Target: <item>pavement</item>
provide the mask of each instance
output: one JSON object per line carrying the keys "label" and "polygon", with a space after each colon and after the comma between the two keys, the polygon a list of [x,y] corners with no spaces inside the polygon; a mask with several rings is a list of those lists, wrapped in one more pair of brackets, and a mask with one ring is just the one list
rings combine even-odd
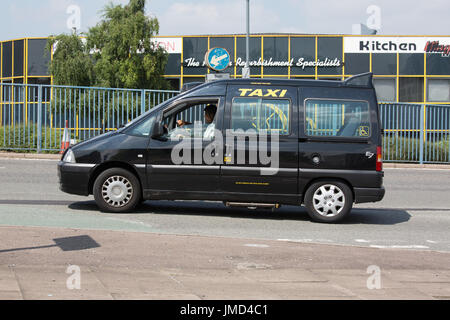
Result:
{"label": "pavement", "polygon": [[44,160],[42,159],[49,160],[60,160],[62,155],[58,154],[44,154],[32,153],[28,153],[10,152],[0,151],[0,158],[7,159],[39,159]]}
{"label": "pavement", "polygon": [[0,227],[2,238],[0,246],[0,299],[50,300],[59,299],[110,299],[129,300],[133,299],[180,300],[241,300],[340,299],[348,300],[371,299],[450,299],[450,254],[416,250],[412,251],[256,240],[130,232],[24,227]]}

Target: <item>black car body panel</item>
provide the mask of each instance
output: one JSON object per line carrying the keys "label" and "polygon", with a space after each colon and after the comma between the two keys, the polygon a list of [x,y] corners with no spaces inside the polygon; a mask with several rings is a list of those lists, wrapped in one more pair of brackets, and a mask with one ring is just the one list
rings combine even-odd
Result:
{"label": "black car body panel", "polygon": [[93,165],[87,165],[66,163],[61,160],[58,164],[58,173],[60,188],[64,192],[72,194],[87,196],[89,195],[89,181],[92,171]]}
{"label": "black car body panel", "polygon": [[[382,143],[378,106],[370,73],[343,82],[337,81],[260,79],[222,80],[197,86],[158,106],[116,132],[99,136],[71,147],[77,163],[58,162],[58,170],[61,191],[82,195],[92,194],[93,183],[98,175],[107,168],[121,167],[133,172],[140,180],[143,199],[176,199],[230,201],[300,205],[308,186],[321,179],[333,179],[347,183],[352,189],[355,203],[380,201],[384,197],[383,172],[377,166],[377,152]],[[226,142],[222,150],[213,152],[223,152],[224,163],[210,164],[203,159],[193,164],[175,164],[172,159],[172,151],[178,142],[165,138],[152,137],[154,123],[165,123],[171,126],[176,116],[194,103],[201,104],[215,103],[218,107],[215,122],[215,129],[223,133],[237,125],[245,127],[245,118],[237,118],[239,103],[259,103],[275,112],[264,123],[273,122],[273,115],[279,119],[279,163],[276,173],[267,175],[261,173],[271,169],[268,164],[245,163],[237,164],[229,162],[227,155],[230,151]],[[334,127],[341,126],[339,130],[330,135],[330,128],[320,129],[320,108],[332,110],[324,115],[334,113]],[[245,139],[245,144],[232,146],[233,155],[241,152],[247,157],[254,148],[249,139]],[[192,140],[192,157],[198,152],[209,152],[209,142]],[[355,136],[341,136],[352,124],[349,119],[359,114],[359,126],[352,130],[360,133]],[[241,107],[241,117],[249,109]],[[254,117],[248,127],[256,127]],[[143,132],[134,129],[144,127]]]}

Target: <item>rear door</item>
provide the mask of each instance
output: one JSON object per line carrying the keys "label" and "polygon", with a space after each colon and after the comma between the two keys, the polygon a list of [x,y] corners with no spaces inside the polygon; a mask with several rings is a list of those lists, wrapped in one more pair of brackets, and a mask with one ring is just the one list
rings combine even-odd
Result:
{"label": "rear door", "polygon": [[297,101],[297,87],[271,85],[254,83],[247,85],[229,85],[227,93],[224,122],[224,163],[221,167],[221,187],[228,201],[234,201],[268,203],[287,203],[298,204],[298,124]]}
{"label": "rear door", "polygon": [[377,111],[372,107],[376,101],[372,90],[368,89],[313,87],[305,87],[299,91],[300,125],[299,142],[300,192],[303,192],[305,186],[311,179],[319,177],[334,177],[347,178],[352,181],[359,181],[361,188],[366,184],[369,188],[373,183],[371,176],[375,174],[377,149],[379,132]]}

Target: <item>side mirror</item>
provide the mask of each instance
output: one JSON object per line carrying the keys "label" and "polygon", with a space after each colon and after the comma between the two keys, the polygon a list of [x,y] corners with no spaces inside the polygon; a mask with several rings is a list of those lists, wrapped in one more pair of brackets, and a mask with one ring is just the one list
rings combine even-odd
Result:
{"label": "side mirror", "polygon": [[159,121],[158,121],[154,123],[151,136],[152,139],[162,140],[162,136],[163,137],[165,133],[165,129],[163,123]]}

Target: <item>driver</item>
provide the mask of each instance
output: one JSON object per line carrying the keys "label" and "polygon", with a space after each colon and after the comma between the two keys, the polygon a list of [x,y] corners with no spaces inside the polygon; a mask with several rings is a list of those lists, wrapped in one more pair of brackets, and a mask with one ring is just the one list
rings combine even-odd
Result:
{"label": "driver", "polygon": [[[214,121],[217,110],[217,106],[214,104],[209,104],[205,107],[204,111],[204,115],[206,124],[208,125],[205,130],[203,134],[203,138],[206,139],[212,139],[214,136],[215,127],[215,123]],[[178,120],[177,123],[178,127],[183,127],[184,125],[188,125],[192,123],[182,120]]]}
{"label": "driver", "polygon": [[205,111],[205,121],[208,125],[203,135],[204,140],[205,139],[211,139],[214,137],[215,125],[214,119],[217,111],[217,106],[213,104],[210,104],[205,107],[204,113]]}

